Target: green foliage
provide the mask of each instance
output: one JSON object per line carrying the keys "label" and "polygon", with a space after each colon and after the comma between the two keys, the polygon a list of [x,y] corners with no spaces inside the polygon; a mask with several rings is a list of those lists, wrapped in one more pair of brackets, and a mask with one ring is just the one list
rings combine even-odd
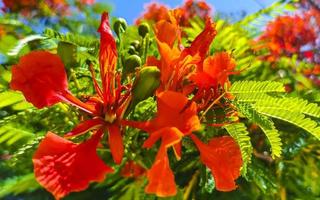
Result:
{"label": "green foliage", "polygon": [[71,43],[78,46],[83,47],[89,48],[98,49],[99,45],[99,40],[95,38],[92,38],[88,36],[84,36],[71,33],[63,34],[51,29],[46,29],[43,34],[46,37],[52,39],[56,39],[60,41],[65,42]]}
{"label": "green foliage", "polygon": [[241,94],[249,94],[251,95],[257,93],[272,93],[281,92],[279,93],[285,92],[283,84],[279,82],[267,81],[239,81],[234,83],[233,83],[230,89],[229,88],[229,92],[236,95]]}
{"label": "green foliage", "polygon": [[281,155],[282,145],[279,132],[278,131],[275,127],[273,122],[267,117],[258,113],[250,104],[242,103],[235,102],[236,107],[238,108],[240,113],[242,114],[252,122],[255,123],[260,127],[267,137],[269,141],[271,148],[272,156],[273,158],[282,156]]}
{"label": "green foliage", "polygon": [[31,107],[33,106],[29,103],[25,102],[25,100],[22,94],[17,92],[11,91],[7,91],[0,93],[0,108],[10,107],[14,110],[23,110]]}
{"label": "green foliage", "polygon": [[303,113],[303,114],[311,116],[311,117],[320,118],[320,108],[317,104],[313,103],[310,103],[306,100],[301,99],[296,97],[295,98],[291,97],[287,98],[276,98],[268,96],[266,96],[266,98],[257,102],[255,105],[258,109],[264,109],[268,108],[281,110],[285,110],[295,112]]}
{"label": "green foliage", "polygon": [[[230,77],[232,86],[223,88],[229,96],[225,96],[207,112],[204,118],[208,117],[205,122],[225,124],[221,127],[206,127],[199,132],[203,141],[228,133],[233,137],[240,147],[243,163],[242,172],[243,178],[237,180],[239,187],[237,191],[226,193],[216,192],[214,178],[210,170],[200,163],[199,152],[189,137],[183,137],[182,142],[184,152],[180,161],[175,160],[172,151],[168,150],[171,167],[174,171],[178,190],[177,196],[168,199],[267,199],[283,199],[283,194],[287,194],[287,199],[316,199],[320,196],[319,183],[320,165],[319,146],[320,132],[319,122],[320,108],[316,102],[320,102],[319,88],[315,86],[311,79],[302,72],[306,69],[312,69],[314,64],[297,56],[281,56],[275,64],[261,58],[271,53],[255,51],[255,40],[261,33],[261,28],[266,24],[266,20],[295,9],[284,1],[279,1],[232,24],[229,19],[215,18],[217,34],[210,48],[210,55],[224,50],[231,54],[237,64],[234,75]],[[57,52],[65,63],[70,91],[83,101],[93,90],[88,65],[92,64],[97,72],[98,62],[99,38],[96,33],[99,21],[95,16],[107,7],[98,3],[92,6],[92,11],[89,7],[80,7],[87,17],[84,20],[58,16],[58,23],[46,19],[49,26],[40,36],[30,27],[38,23],[37,19],[29,19],[29,24],[22,23],[16,15],[6,14],[0,17],[0,30],[3,24],[8,32],[0,38],[0,59],[1,63],[0,72],[0,199],[50,199],[49,194],[41,190],[32,173],[32,157],[45,132],[50,130],[62,135],[72,129],[76,123],[85,119],[77,110],[62,104],[40,110],[33,109],[32,105],[26,102],[22,94],[9,89],[10,73],[10,66],[17,63],[19,57],[30,50],[41,49]],[[117,71],[125,72],[124,68],[132,63],[128,62],[129,54],[136,58],[134,65],[123,78],[123,83],[133,83],[131,106],[125,119],[140,121],[145,121],[153,118],[157,110],[154,92],[158,86],[159,70],[153,76],[142,77],[144,70],[135,74],[135,67],[144,66],[147,54],[159,58],[159,53],[151,26],[147,34],[139,34],[138,26],[128,26],[116,39],[118,55]],[[89,199],[94,195],[96,199],[160,199],[153,195],[145,194],[144,189],[147,183],[145,176],[137,178],[122,178],[121,173],[123,165],[113,166],[116,173],[109,175],[104,182],[91,185],[85,192],[72,194],[65,199]],[[137,129],[123,127],[123,139],[125,146],[125,159],[134,160],[146,169],[150,167],[154,161],[157,148],[153,148],[149,151],[141,147],[149,135]],[[203,30],[204,22],[201,18],[197,17],[190,20],[190,26],[183,28],[182,45],[186,47]],[[110,150],[104,146],[98,152],[103,160],[112,161],[104,154]],[[264,150],[270,147],[271,155]],[[258,129],[252,129],[253,125],[257,125]],[[291,89],[291,94],[284,94]],[[101,83],[99,75],[96,80]]]}
{"label": "green foliage", "polygon": [[253,148],[250,139],[249,134],[245,125],[246,124],[240,123],[235,123],[233,124],[225,125],[224,127],[227,131],[237,142],[240,148],[242,156],[243,163],[242,172],[243,175],[246,175],[248,163],[249,165],[251,161],[251,159]]}
{"label": "green foliage", "polygon": [[0,185],[0,198],[3,198],[8,195],[11,194],[17,195],[18,194],[27,192],[31,192],[39,188],[40,186],[35,179],[34,175],[35,174],[32,173],[28,174],[20,176],[14,178],[10,178],[3,181]]}
{"label": "green foliage", "polygon": [[264,163],[256,159],[253,159],[252,164],[252,165],[248,170],[247,180],[254,183],[260,190],[263,194],[262,196],[269,195],[274,195],[278,190],[278,186],[276,181],[276,177],[272,174],[272,169],[266,167]]}
{"label": "green foliage", "polygon": [[14,48],[11,49],[8,53],[9,56],[18,56],[18,55],[23,49],[25,47],[32,42],[37,41],[44,39],[44,37],[40,35],[32,35],[28,36],[18,41]]}
{"label": "green foliage", "polygon": [[278,119],[285,121],[301,128],[315,136],[318,139],[320,139],[320,127],[318,126],[317,122],[307,117],[303,114],[299,112],[291,111],[285,108],[281,109],[281,108],[268,107],[266,106],[264,107],[260,106],[262,107],[257,107],[257,111],[262,114]]}
{"label": "green foliage", "polygon": [[27,140],[27,141],[33,138],[34,134],[28,131],[21,129],[17,128],[13,125],[7,124],[9,125],[1,126],[0,129],[0,144],[2,144],[3,146],[4,143],[9,146],[10,146],[19,141],[20,140]]}

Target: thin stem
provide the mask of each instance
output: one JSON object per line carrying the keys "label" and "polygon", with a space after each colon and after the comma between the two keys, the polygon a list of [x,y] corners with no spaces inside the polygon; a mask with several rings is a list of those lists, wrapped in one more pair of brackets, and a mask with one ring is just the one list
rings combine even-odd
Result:
{"label": "thin stem", "polygon": [[183,196],[183,200],[188,200],[193,187],[195,186],[193,185],[195,185],[200,172],[199,171],[199,170],[195,172],[192,177],[188,185],[187,186]]}
{"label": "thin stem", "polygon": [[147,56],[149,44],[149,34],[147,34],[144,40],[145,40],[145,45],[144,43],[145,48],[144,46],[143,60],[143,65],[144,63],[145,65]]}
{"label": "thin stem", "polygon": [[70,69],[71,74],[70,74],[72,79],[73,79],[74,82],[77,89],[80,90],[81,90],[81,87],[78,81],[74,70],[72,69]]}
{"label": "thin stem", "polygon": [[93,115],[95,112],[95,111],[92,107],[85,103],[84,103],[74,96],[68,91],[64,93],[59,96],[63,101],[72,105],[88,113],[89,114]]}
{"label": "thin stem", "polygon": [[217,103],[218,103],[221,98],[227,93],[225,92],[222,94],[209,105],[209,107],[205,110],[200,118],[200,121],[204,118],[206,114],[212,107],[213,106]]}

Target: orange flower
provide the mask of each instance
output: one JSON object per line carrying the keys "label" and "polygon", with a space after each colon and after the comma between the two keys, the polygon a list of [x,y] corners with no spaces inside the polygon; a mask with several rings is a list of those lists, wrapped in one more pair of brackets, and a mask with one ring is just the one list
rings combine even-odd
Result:
{"label": "orange flower", "polygon": [[209,167],[213,176],[215,180],[215,184],[218,191],[230,191],[236,189],[237,187],[234,181],[240,176],[240,169],[242,165],[242,161],[241,152],[239,147],[232,137],[227,136],[219,137],[211,139],[207,145],[201,142],[195,135],[191,135],[192,140],[193,140],[200,152],[201,161],[208,167]]}
{"label": "orange flower", "polygon": [[[195,39],[190,46],[181,50],[182,46],[180,44],[180,35],[179,33],[180,29],[175,18],[171,16],[171,21],[159,21],[155,27],[155,31],[159,52],[161,56],[159,60],[154,57],[149,57],[147,60],[147,65],[152,65],[156,66],[160,69],[161,73],[161,84],[158,90],[159,92],[165,90],[182,91],[184,86],[184,80],[186,80],[188,75],[194,70],[194,66],[199,66],[197,67],[202,68],[202,64],[211,43],[216,34],[215,27],[209,18],[207,19],[205,28]],[[178,37],[178,43],[177,45],[181,48],[178,48],[174,45]]]}
{"label": "orange flower", "polygon": [[159,196],[171,196],[176,194],[176,188],[173,173],[170,168],[167,152],[167,148],[173,147],[177,157],[181,158],[181,146],[180,142],[182,137],[190,134],[194,131],[199,130],[201,127],[197,114],[197,107],[194,102],[188,103],[188,99],[183,94],[171,91],[160,92],[157,96],[158,110],[157,116],[153,119],[145,122],[123,121],[123,124],[138,128],[144,130],[150,134],[149,138],[145,141],[143,146],[147,148],[151,148],[155,142],[161,139],[161,145],[153,165],[149,171],[148,169],[147,175],[149,182],[145,190],[148,193],[153,193]]}
{"label": "orange flower", "polygon": [[232,59],[228,53],[225,52],[215,53],[214,56],[207,57],[205,60],[203,64],[203,70],[199,70],[193,75],[189,78],[201,89],[207,89],[214,88],[216,92],[218,88],[218,85],[222,86],[226,83],[228,83],[228,76],[233,73],[235,73],[233,71],[236,65],[234,60]]}
{"label": "orange flower", "polygon": [[167,6],[154,2],[149,4],[148,4],[144,10],[146,10],[145,13],[141,14],[143,15],[137,19],[135,23],[138,24],[140,24],[143,20],[157,22],[161,20],[167,20],[169,19],[169,15],[168,14],[169,10]]}
{"label": "orange flower", "polygon": [[211,7],[203,0],[204,1],[198,0],[186,0],[184,4],[179,8],[182,12],[183,13],[179,24],[182,26],[190,26],[190,20],[196,16],[203,20],[204,20],[211,15]]}
{"label": "orange flower", "polygon": [[[199,17],[203,20],[204,20],[211,15],[211,8],[205,1],[197,0],[186,0],[184,4],[176,8],[175,11],[177,15],[177,21],[180,27],[181,26],[186,27],[190,26],[190,20],[195,17]],[[157,3],[153,2],[148,5],[145,9],[146,11],[136,20],[136,24],[140,24],[143,21],[150,21],[156,23],[162,20],[166,21],[170,20],[169,12],[169,8],[167,6]]]}
{"label": "orange flower", "polygon": [[305,22],[308,20],[296,15],[294,16],[279,16],[273,21],[268,24],[264,33],[259,39],[262,45],[258,46],[257,49],[264,48],[269,49],[270,53],[267,57],[268,60],[272,62],[277,60],[281,56],[289,56],[293,54],[301,54],[301,48],[306,45],[314,45],[316,38],[316,34],[312,26]]}

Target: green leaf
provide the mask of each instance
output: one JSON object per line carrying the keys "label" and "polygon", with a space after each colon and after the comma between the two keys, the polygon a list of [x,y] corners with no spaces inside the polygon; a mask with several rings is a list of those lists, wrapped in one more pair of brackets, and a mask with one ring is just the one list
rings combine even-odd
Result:
{"label": "green leaf", "polygon": [[236,107],[240,110],[238,111],[245,116],[251,121],[255,123],[260,127],[267,137],[271,147],[272,156],[273,158],[281,156],[282,146],[280,135],[278,131],[275,127],[273,122],[267,117],[258,113],[250,104],[242,103],[235,102]]}
{"label": "green leaf", "polygon": [[31,132],[18,128],[15,125],[9,124],[5,125],[0,127],[0,145],[1,143],[5,143],[9,146],[21,140],[28,140],[34,137],[34,134]]}
{"label": "green leaf", "polygon": [[235,139],[239,146],[241,151],[243,163],[244,163],[242,169],[242,174],[245,175],[247,171],[247,166],[249,163],[250,165],[252,152],[253,148],[250,139],[249,134],[245,125],[246,124],[240,123],[235,123],[233,124],[225,125],[224,127],[231,136]]}
{"label": "green leaf", "polygon": [[59,40],[59,41],[71,43],[75,45],[83,47],[92,48],[98,49],[100,44],[98,39],[87,36],[78,35],[70,33],[64,34],[58,32],[48,28],[42,33],[48,38],[55,39]]}
{"label": "green leaf", "polygon": [[257,111],[262,114],[266,115],[270,117],[282,120],[301,128],[308,132],[314,136],[318,139],[320,139],[320,128],[317,123],[317,122],[311,119],[306,117],[304,114],[297,112],[291,111],[285,108],[277,108],[265,106],[266,107],[257,107]]}
{"label": "green leaf", "polygon": [[31,174],[24,175],[17,177],[11,178],[3,181],[1,185],[0,186],[0,198],[2,198],[10,194],[14,194],[15,195],[26,192],[31,192],[39,188],[40,186],[35,179],[34,175],[33,173],[29,173]]}
{"label": "green leaf", "polygon": [[237,101],[242,102],[254,102],[263,100],[267,98],[268,97],[268,93],[274,94],[272,93],[281,93],[285,92],[285,90],[283,84],[279,82],[265,81],[239,81],[234,83],[231,87],[228,92],[230,93],[236,97]]}
{"label": "green leaf", "polygon": [[24,101],[24,98],[21,93],[16,92],[12,91],[6,91],[2,93],[0,93],[0,108],[1,108],[12,105],[16,103]]}
{"label": "green leaf", "polygon": [[320,118],[320,108],[317,104],[313,103],[310,103],[306,100],[302,100],[304,99],[290,97],[288,98],[277,98],[269,96],[265,96],[265,98],[264,99],[260,99],[255,105],[255,107],[260,108],[264,108],[264,107],[289,111],[302,113],[313,117]]}
{"label": "green leaf", "polygon": [[278,82],[268,81],[239,81],[234,83],[233,83],[230,89],[229,88],[229,92],[235,95],[240,94],[244,94],[265,93],[281,93],[285,92],[285,89],[282,83]]}

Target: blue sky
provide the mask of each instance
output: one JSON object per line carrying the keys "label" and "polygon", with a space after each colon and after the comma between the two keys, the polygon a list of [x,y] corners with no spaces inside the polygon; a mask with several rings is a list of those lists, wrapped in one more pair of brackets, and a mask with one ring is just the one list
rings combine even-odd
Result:
{"label": "blue sky", "polygon": [[[241,11],[245,11],[248,13],[253,13],[257,11],[263,7],[267,7],[277,0],[207,0],[207,2],[213,6],[214,10],[224,13],[240,13]],[[122,17],[126,19],[131,24],[139,15],[139,14],[143,12],[144,5],[151,1],[149,0],[101,0],[104,2],[111,4],[113,8],[112,16]],[[163,3],[173,8],[177,6],[182,4],[185,0],[155,0],[158,2]]]}

